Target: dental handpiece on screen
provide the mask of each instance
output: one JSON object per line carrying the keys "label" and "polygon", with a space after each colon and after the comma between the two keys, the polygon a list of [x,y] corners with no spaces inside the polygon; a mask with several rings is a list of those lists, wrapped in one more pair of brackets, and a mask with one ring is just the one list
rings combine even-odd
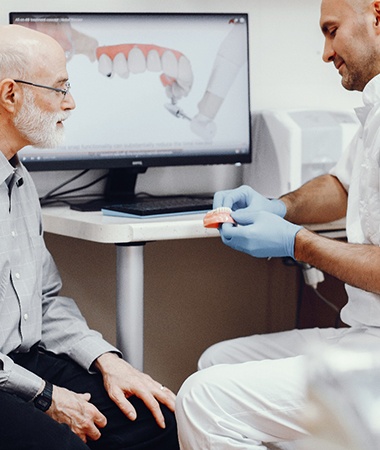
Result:
{"label": "dental handpiece on screen", "polygon": [[216,133],[216,127],[214,120],[226,97],[239,71],[245,62],[247,57],[247,47],[242,45],[243,40],[244,29],[239,21],[231,21],[232,29],[221,44],[215,59],[212,70],[205,93],[198,104],[198,114],[191,120],[191,128],[194,133],[200,136],[207,141],[211,141],[214,137]]}

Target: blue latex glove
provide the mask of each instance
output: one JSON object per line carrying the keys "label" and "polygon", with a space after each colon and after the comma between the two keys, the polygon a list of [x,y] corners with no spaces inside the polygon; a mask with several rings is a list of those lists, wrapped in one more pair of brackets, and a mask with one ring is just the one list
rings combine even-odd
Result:
{"label": "blue latex glove", "polygon": [[236,250],[241,251],[255,257],[261,258],[266,257],[290,257],[294,258],[294,252],[295,236],[302,227],[289,222],[277,215],[266,211],[253,211],[240,210],[231,214],[234,219],[239,225],[237,226],[227,223],[223,224],[220,230],[222,241],[228,246]]}
{"label": "blue latex glove", "polygon": [[236,189],[216,192],[214,198],[213,208],[224,207],[228,207],[235,211],[241,209],[252,212],[257,211],[266,211],[277,215],[281,217],[284,217],[286,213],[286,206],[281,200],[275,199],[271,200],[263,196],[248,186],[243,185]]}

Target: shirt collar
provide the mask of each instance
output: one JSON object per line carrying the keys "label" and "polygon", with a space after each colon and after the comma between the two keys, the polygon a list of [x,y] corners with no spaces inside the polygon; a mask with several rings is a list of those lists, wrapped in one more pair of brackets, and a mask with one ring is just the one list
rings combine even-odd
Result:
{"label": "shirt collar", "polygon": [[363,91],[362,96],[364,106],[355,108],[355,112],[363,127],[369,113],[372,109],[375,104],[380,102],[380,74],[370,80],[365,87]]}
{"label": "shirt collar", "polygon": [[18,181],[22,176],[22,168],[16,154],[12,159],[13,166],[10,162],[0,150],[0,184],[8,180],[14,175],[18,178],[14,181]]}
{"label": "shirt collar", "polygon": [[370,80],[365,87],[363,91],[363,95],[362,96],[364,105],[369,105],[373,106],[375,104],[380,102],[380,74]]}

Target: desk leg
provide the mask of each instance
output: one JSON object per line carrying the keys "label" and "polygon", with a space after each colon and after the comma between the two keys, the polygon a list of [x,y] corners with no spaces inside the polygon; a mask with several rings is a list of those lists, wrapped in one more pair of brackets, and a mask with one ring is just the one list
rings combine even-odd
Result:
{"label": "desk leg", "polygon": [[122,352],[126,360],[137,369],[143,370],[143,349],[144,303],[143,294],[144,274],[143,259],[144,243],[136,243],[132,244],[117,245],[117,306],[116,310],[117,332],[117,346]]}

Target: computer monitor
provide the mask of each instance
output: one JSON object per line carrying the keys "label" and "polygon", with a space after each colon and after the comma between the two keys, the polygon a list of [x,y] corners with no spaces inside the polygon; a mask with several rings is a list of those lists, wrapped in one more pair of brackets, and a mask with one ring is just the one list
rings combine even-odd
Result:
{"label": "computer monitor", "polygon": [[10,23],[26,26],[49,34],[58,40],[66,52],[72,93],[77,107],[65,124],[65,144],[55,149],[26,148],[19,152],[19,156],[28,169],[42,171],[88,169],[109,169],[107,196],[120,198],[133,194],[137,174],[155,166],[223,164],[248,163],[251,159],[249,72],[249,50],[248,17],[246,13],[126,13],[10,12]]}

